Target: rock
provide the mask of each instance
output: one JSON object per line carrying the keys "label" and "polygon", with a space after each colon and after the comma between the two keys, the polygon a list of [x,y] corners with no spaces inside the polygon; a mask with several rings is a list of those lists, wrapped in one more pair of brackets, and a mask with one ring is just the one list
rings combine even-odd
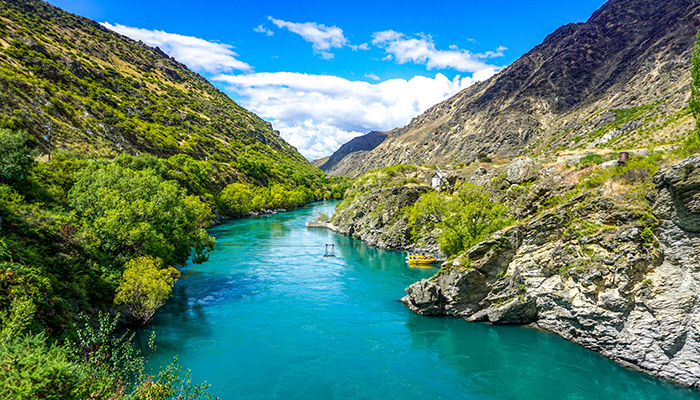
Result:
{"label": "rock", "polygon": [[614,167],[618,165],[618,164],[617,160],[610,160],[600,164],[599,167],[603,169],[609,169]]}
{"label": "rock", "polygon": [[432,281],[425,279],[412,285],[406,289],[407,295],[400,300],[413,311],[422,315],[436,315],[444,313],[444,308],[441,300],[440,287]]}
{"label": "rock", "polygon": [[575,154],[571,156],[567,159],[566,164],[567,166],[572,167],[578,165],[584,157],[593,153],[587,152],[585,153]]}
{"label": "rock", "polygon": [[656,175],[654,180],[659,192],[653,207],[655,214],[664,219],[672,219],[679,227],[692,232],[700,232],[700,156],[688,158]]}
{"label": "rock", "polygon": [[531,158],[528,157],[516,160],[509,164],[506,169],[506,180],[511,184],[519,184],[536,179],[538,176],[541,165]]}
{"label": "rock", "polygon": [[524,298],[514,298],[508,302],[497,307],[491,307],[486,312],[489,321],[495,324],[525,324],[533,322],[537,319],[537,312],[536,301],[534,297],[528,297]]}

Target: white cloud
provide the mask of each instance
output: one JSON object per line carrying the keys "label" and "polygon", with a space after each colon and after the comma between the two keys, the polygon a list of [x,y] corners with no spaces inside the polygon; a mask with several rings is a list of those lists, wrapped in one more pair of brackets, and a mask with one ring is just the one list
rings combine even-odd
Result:
{"label": "white cloud", "polygon": [[234,76],[230,75],[219,75],[213,79],[229,84],[230,91],[240,96],[242,104],[264,118],[270,120],[286,139],[308,158],[313,159],[329,155],[350,138],[374,130],[387,130],[407,124],[411,119],[428,108],[476,82],[488,78],[497,71],[491,67],[473,74],[477,77],[458,77],[451,80],[439,73],[433,78],[417,76],[409,80],[393,79],[374,84],[361,81],[351,81],[339,77],[285,72],[273,73],[257,73]]}
{"label": "white cloud", "polygon": [[233,51],[231,45],[207,41],[199,38],[170,33],[158,30],[149,30],[104,22],[100,24],[109,29],[135,40],[139,40],[151,46],[157,46],[166,53],[196,71],[205,71],[215,73],[236,70],[247,72],[253,70],[250,65],[235,58],[237,54]]}
{"label": "white cloud", "polygon": [[410,62],[426,65],[428,69],[442,69],[449,68],[464,72],[474,72],[490,68],[488,64],[484,63],[481,59],[503,56],[503,51],[507,49],[501,46],[495,51],[473,54],[454,45],[449,46],[449,50],[437,50],[431,36],[408,37],[404,34],[391,30],[373,33],[372,44],[383,48],[387,54],[384,60],[395,58],[398,63],[402,64]]}
{"label": "white cloud", "polygon": [[369,74],[365,74],[365,78],[366,77],[373,80],[377,81],[381,80],[380,79],[377,75],[372,73],[367,73]]}
{"label": "white cloud", "polygon": [[488,58],[503,57],[504,55],[503,51],[507,50],[507,48],[503,46],[499,46],[496,50],[497,51],[488,51],[484,53],[479,53],[475,54],[475,57],[480,58]]}
{"label": "white cloud", "polygon": [[274,34],[274,32],[269,29],[265,27],[262,24],[253,29],[255,32],[262,33],[268,36],[273,36]]}
{"label": "white cloud", "polygon": [[370,47],[369,46],[366,42],[359,45],[348,45],[353,51],[364,50],[369,50]]}
{"label": "white cloud", "polygon": [[335,57],[329,50],[336,48],[340,48],[348,44],[348,40],[344,37],[342,29],[334,26],[328,27],[324,25],[311,22],[301,23],[297,23],[289,22],[271,17],[267,18],[279,28],[285,28],[292,32],[302,36],[303,39],[311,43],[314,52],[320,54],[325,60]]}

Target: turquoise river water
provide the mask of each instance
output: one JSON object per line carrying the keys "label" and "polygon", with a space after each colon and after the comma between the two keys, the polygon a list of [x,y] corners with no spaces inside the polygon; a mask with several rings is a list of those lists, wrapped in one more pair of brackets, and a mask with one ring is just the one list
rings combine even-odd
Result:
{"label": "turquoise river water", "polygon": [[[335,203],[328,201],[283,214],[235,220],[211,229],[218,245],[207,263],[183,271],[183,278],[176,284],[174,296],[154,320],[158,347],[149,364],[153,368],[167,364],[178,354],[180,363],[191,370],[195,382],[206,380],[212,384],[210,391],[224,399],[480,399],[700,399],[700,393],[630,370],[555,335],[516,326],[494,326],[455,319],[417,316],[399,302],[407,285],[436,273],[435,269],[410,269],[404,262],[405,253],[374,249],[355,239],[324,230],[304,228],[316,212],[332,213]],[[323,257],[326,244],[334,244],[336,257]]]}

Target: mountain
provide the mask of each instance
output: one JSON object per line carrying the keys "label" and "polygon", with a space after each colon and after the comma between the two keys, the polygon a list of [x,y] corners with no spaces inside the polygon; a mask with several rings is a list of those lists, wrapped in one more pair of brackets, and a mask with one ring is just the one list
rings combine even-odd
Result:
{"label": "mountain", "polygon": [[61,149],[75,153],[110,157],[123,153],[133,154],[143,152],[163,156],[184,153],[196,158],[223,161],[235,160],[241,156],[312,173],[319,173],[296,149],[284,141],[269,123],[241,107],[203,78],[163,52],[109,30],[94,21],[71,14],[39,0],[2,0],[0,14],[0,127],[26,131],[35,137],[42,152]]}
{"label": "mountain", "polygon": [[700,22],[700,3],[692,0],[611,0],[594,13],[586,23],[567,24],[546,37],[544,41],[489,80],[474,85],[424,112],[403,128],[392,130],[381,144],[365,154],[356,152],[336,164],[334,168],[353,176],[371,169],[394,164],[453,164],[472,161],[480,154],[510,157],[525,155],[553,155],[564,150],[605,148],[624,149],[680,142],[687,135],[693,121],[688,107],[691,51]]}
{"label": "mountain", "polygon": [[[330,175],[344,175],[344,170],[335,167],[347,156],[352,153],[363,152],[358,154],[353,154],[353,157],[364,155],[367,152],[372,150],[382,143],[386,139],[387,134],[377,131],[373,131],[355,138],[344,144],[325,161],[319,168]],[[341,165],[345,166],[348,165],[348,159]]]}

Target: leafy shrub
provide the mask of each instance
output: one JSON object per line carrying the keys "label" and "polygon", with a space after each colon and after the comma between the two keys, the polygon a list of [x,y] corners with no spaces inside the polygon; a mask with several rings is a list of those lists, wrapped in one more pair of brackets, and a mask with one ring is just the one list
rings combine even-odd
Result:
{"label": "leafy shrub", "polygon": [[6,129],[0,129],[0,183],[5,183],[13,185],[20,188],[26,186],[28,175],[34,163],[34,153],[27,145],[29,138],[26,134],[18,132],[13,132]]}
{"label": "leafy shrub", "polygon": [[145,324],[149,322],[158,308],[165,304],[166,300],[172,295],[172,289],[180,273],[177,269],[170,267],[163,268],[163,263],[161,259],[148,256],[143,256],[131,260],[126,264],[121,283],[117,289],[114,302],[118,305],[123,305],[128,313],[141,324]]}
{"label": "leafy shrub", "polygon": [[327,213],[319,212],[313,216],[313,221],[316,222],[325,223],[330,222],[330,217]]}
{"label": "leafy shrub", "polygon": [[593,153],[594,154],[588,154],[583,157],[580,161],[578,167],[581,169],[597,165],[603,162],[603,158],[601,155]]}
{"label": "leafy shrub", "polygon": [[492,161],[492,160],[487,154],[483,153],[479,153],[477,156],[477,160],[482,163],[491,163]]}

